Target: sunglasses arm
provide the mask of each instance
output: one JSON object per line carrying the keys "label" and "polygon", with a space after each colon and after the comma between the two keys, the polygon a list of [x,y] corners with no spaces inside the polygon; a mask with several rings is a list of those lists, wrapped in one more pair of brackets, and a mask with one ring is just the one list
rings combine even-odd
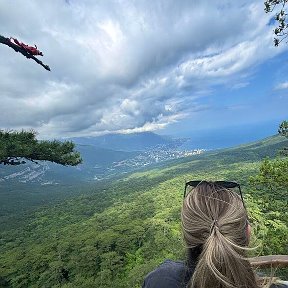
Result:
{"label": "sunglasses arm", "polygon": [[245,203],[243,197],[242,192],[239,184],[238,188],[239,188],[240,195],[244,208],[246,209]]}
{"label": "sunglasses arm", "polygon": [[187,182],[185,182],[184,190],[183,197],[184,199],[186,195]]}

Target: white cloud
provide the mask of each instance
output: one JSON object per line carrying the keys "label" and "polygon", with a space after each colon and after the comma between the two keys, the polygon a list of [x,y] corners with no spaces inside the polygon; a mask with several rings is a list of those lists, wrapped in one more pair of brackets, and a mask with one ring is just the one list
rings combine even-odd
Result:
{"label": "white cloud", "polygon": [[286,89],[288,88],[288,82],[281,82],[283,83],[278,83],[280,84],[276,85],[275,89],[277,90],[281,90]]}
{"label": "white cloud", "polygon": [[37,45],[44,52],[43,62],[49,64],[52,70],[50,73],[32,61],[27,59],[5,46],[1,45],[0,72],[1,102],[0,128],[35,128],[44,137],[92,135],[114,132],[123,133],[155,130],[160,129],[204,107],[196,100],[211,93],[214,85],[222,84],[240,88],[247,82],[246,76],[250,68],[281,52],[284,48],[274,49],[271,28],[267,26],[270,16],[263,12],[263,4],[256,1],[212,1],[205,0],[196,2],[167,0],[151,1],[110,0],[104,1],[56,1],[17,0],[0,2],[0,25],[3,36],[14,36],[24,42]]}

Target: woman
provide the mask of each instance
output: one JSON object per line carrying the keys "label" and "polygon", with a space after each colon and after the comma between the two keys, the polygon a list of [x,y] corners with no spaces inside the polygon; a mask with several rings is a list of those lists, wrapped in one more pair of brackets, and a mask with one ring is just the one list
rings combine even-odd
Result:
{"label": "woman", "polygon": [[[142,288],[180,288],[184,287],[211,288],[237,287],[250,288],[256,288],[261,287],[257,281],[255,274],[246,258],[247,244],[248,246],[250,235],[250,227],[242,195],[240,196],[230,188],[237,187],[241,188],[237,183],[231,182],[222,182],[190,181],[185,187],[184,198],[181,215],[183,234],[188,253],[186,262],[167,260],[155,270],[147,275]],[[285,287],[287,286],[274,286],[270,287]],[[186,195],[186,188],[189,188]],[[197,187],[191,187],[189,183],[193,186]]]}

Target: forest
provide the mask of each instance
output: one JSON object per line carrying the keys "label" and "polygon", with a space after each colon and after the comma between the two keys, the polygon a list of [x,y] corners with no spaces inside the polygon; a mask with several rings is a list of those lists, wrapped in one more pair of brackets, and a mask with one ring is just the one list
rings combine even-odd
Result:
{"label": "forest", "polygon": [[[50,205],[39,207],[36,211],[27,213],[16,225],[1,225],[0,272],[0,287],[7,287],[136,287],[141,287],[145,275],[166,259],[185,259],[185,250],[182,239],[180,225],[180,212],[185,181],[193,179],[220,180],[233,180],[241,184],[249,214],[249,219],[253,228],[253,240],[250,247],[257,247],[250,255],[288,254],[288,240],[287,184],[288,171],[287,158],[280,155],[279,151],[287,146],[288,141],[285,137],[277,135],[258,142],[227,149],[210,151],[202,155],[188,157],[172,161],[150,170],[134,173],[101,186],[90,188],[82,187],[82,195],[62,200]],[[278,270],[278,275],[287,278],[287,270]],[[279,170],[282,178],[278,182],[274,178]],[[269,179],[264,177],[264,173],[271,175]]]}

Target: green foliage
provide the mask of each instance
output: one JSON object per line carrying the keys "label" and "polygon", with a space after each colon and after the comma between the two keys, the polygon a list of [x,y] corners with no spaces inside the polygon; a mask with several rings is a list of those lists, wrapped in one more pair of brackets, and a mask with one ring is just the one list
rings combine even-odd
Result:
{"label": "green foliage", "polygon": [[288,158],[282,158],[273,160],[266,159],[261,163],[258,174],[250,178],[250,181],[253,186],[263,194],[268,194],[271,198],[275,199],[275,197],[280,197],[280,199],[284,199],[287,193],[288,189]]}
{"label": "green foliage", "polygon": [[0,130],[0,164],[9,165],[17,165],[26,163],[24,159],[32,161],[44,160],[47,161],[54,162],[58,164],[75,166],[82,162],[79,152],[74,151],[75,146],[73,142],[68,141],[62,142],[54,140],[55,141],[38,141],[36,138],[36,132],[32,131],[23,131],[19,132],[15,131],[4,131]]}
{"label": "green foliage", "polygon": [[264,10],[267,13],[273,12],[277,6],[278,10],[275,15],[275,22],[276,20],[278,26],[274,29],[274,33],[276,36],[274,39],[274,45],[277,46],[285,39],[286,39],[288,35],[287,30],[288,26],[286,17],[287,15],[287,8],[285,7],[287,0],[268,0],[264,2],[265,7]]}
{"label": "green foliage", "polygon": [[288,121],[283,121],[280,125],[278,131],[279,134],[286,137],[287,139],[288,135]]}
{"label": "green foliage", "polygon": [[287,200],[275,200],[270,198],[268,193],[268,195],[263,193],[259,194],[251,187],[249,192],[252,194],[246,195],[246,198],[249,204],[249,219],[252,224],[253,228],[252,247],[259,247],[255,252],[262,255],[281,254],[288,254],[288,248],[287,244],[288,234],[288,222],[287,220],[288,214],[286,210],[287,204]]}
{"label": "green foliage", "polygon": [[[288,121],[283,121],[280,125],[278,131],[279,134],[287,138],[288,138]],[[283,148],[280,152],[283,156],[288,156],[288,144],[287,146]]]}
{"label": "green foliage", "polygon": [[[250,177],[249,180],[251,188],[255,190],[255,195],[259,195],[258,205],[261,209],[262,213],[265,213],[265,224],[261,220],[262,217],[256,217],[257,224],[260,228],[258,231],[258,235],[263,237],[271,239],[269,245],[269,246],[262,241],[263,251],[267,254],[271,254],[275,253],[275,249],[281,254],[288,254],[288,214],[287,210],[288,204],[287,194],[288,188],[288,157],[280,158],[270,160],[269,158],[264,159],[261,163],[257,174]],[[288,138],[288,121],[283,121],[280,125],[278,131],[279,134]],[[282,152],[287,150],[287,145],[280,150],[282,155],[288,154]],[[256,208],[254,208],[253,210],[255,214]],[[277,235],[277,237],[273,237],[273,235]]]}
{"label": "green foliage", "polygon": [[258,173],[261,158],[268,150],[271,158],[286,142],[277,138],[262,140],[262,144],[256,143],[237,148],[218,151],[205,155],[178,160],[167,166],[133,174],[126,178],[101,186],[95,187],[92,193],[70,199],[49,207],[43,207],[29,216],[26,223],[13,229],[0,229],[0,281],[9,287],[84,287],[120,287],[141,287],[144,276],[165,259],[185,259],[185,248],[182,241],[180,222],[180,213],[183,196],[184,180],[196,179],[220,180],[224,179],[237,181],[243,184],[243,191],[254,233],[255,244],[260,245],[260,250],[255,250],[254,255],[277,254],[287,254],[288,231],[287,226],[287,201],[277,189],[274,196],[270,198],[270,191],[260,191],[248,182],[249,177]]}
{"label": "green foliage", "polygon": [[[272,160],[270,160],[267,158],[261,163],[258,174],[254,176],[250,177],[250,182],[257,190],[262,192],[262,194],[268,195],[274,199],[276,198],[285,199],[288,189],[288,156],[283,158],[279,158]],[[288,138],[288,121],[283,121],[280,125],[278,131],[279,134],[287,138]],[[282,155],[287,156],[287,145],[280,150]]]}

